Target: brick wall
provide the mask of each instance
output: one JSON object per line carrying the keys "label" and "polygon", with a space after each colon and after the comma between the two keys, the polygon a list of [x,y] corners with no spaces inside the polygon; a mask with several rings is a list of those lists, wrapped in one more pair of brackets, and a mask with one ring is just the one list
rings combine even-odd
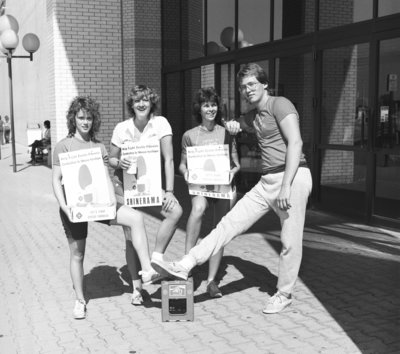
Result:
{"label": "brick wall", "polygon": [[[163,65],[171,65],[176,64],[180,62],[180,49],[181,45],[180,40],[180,32],[181,20],[179,15],[180,13],[180,0],[171,0],[167,1],[162,1],[163,21],[163,26],[162,30],[163,36]],[[176,20],[171,21],[172,18]]]}
{"label": "brick wall", "polygon": [[[320,30],[339,26],[351,23],[353,22],[353,1],[345,0],[321,0],[319,7],[319,26]],[[332,9],[335,9],[333,14]]]}
{"label": "brick wall", "polygon": [[123,57],[124,89],[124,101],[131,88],[137,84],[144,84],[156,89],[161,98],[161,62],[162,58],[161,45],[161,0],[134,1],[130,0],[122,0],[123,26]]}
{"label": "brick wall", "polygon": [[[323,67],[323,95],[322,102],[321,131],[321,138],[324,143],[344,145],[348,144],[353,145],[354,139],[354,118],[356,105],[357,63],[357,47],[344,47],[324,52]],[[351,152],[331,153],[326,152],[322,158],[321,179],[321,184],[340,183],[349,183],[353,181],[354,169],[354,154]]]}
{"label": "brick wall", "polygon": [[99,0],[93,1],[82,0],[68,1],[56,1],[52,7],[52,11],[50,19],[52,24],[52,45],[54,49],[54,76],[51,78],[54,84],[54,94],[56,125],[56,141],[65,136],[67,131],[65,124],[65,114],[71,100],[75,95],[89,95],[97,99],[101,106],[102,127],[98,138],[108,146],[114,125],[121,119],[122,113],[121,30],[120,1]]}
{"label": "brick wall", "polygon": [[183,16],[182,23],[182,52],[183,60],[191,59],[203,56],[203,1],[183,1],[182,4],[182,12]]}

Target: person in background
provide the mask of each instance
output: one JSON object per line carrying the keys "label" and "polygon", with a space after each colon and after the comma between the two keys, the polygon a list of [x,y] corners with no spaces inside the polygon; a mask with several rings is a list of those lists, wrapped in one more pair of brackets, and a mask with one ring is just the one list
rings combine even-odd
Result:
{"label": "person in background", "polygon": [[4,144],[4,132],[3,127],[4,123],[0,114],[0,146]]}
{"label": "person in background", "polygon": [[236,134],[242,129],[254,129],[261,150],[262,162],[262,175],[258,183],[248,192],[244,196],[221,221],[214,230],[178,262],[151,263],[159,273],[181,279],[187,279],[189,272],[195,265],[203,263],[212,256],[216,254],[235,237],[243,233],[265,214],[272,210],[277,214],[281,222],[281,233],[280,237],[282,246],[279,258],[279,265],[277,291],[273,296],[269,298],[263,312],[269,314],[280,312],[292,303],[292,294],[298,275],[302,258],[302,244],[307,202],[312,188],[312,181],[311,174],[302,151],[302,140],[300,132],[298,112],[292,103],[284,97],[272,97],[268,91],[268,79],[264,70],[257,63],[243,65],[237,75],[240,93],[247,102],[254,108],[241,118],[241,123],[234,121],[226,122],[226,129],[232,134]]}
{"label": "person in background", "polygon": [[6,116],[5,114],[3,127],[4,135],[4,140],[5,144],[11,143],[10,142],[10,137],[11,129],[10,120],[7,114]]}
{"label": "person in background", "polygon": [[109,225],[122,225],[125,230],[129,230],[128,236],[136,251],[142,265],[141,275],[143,283],[150,283],[160,276],[151,268],[147,236],[145,232],[143,214],[129,207],[117,203],[112,182],[109,175],[108,166],[108,155],[105,146],[97,140],[96,135],[99,130],[101,122],[100,118],[99,105],[93,98],[86,96],[76,96],[70,104],[67,115],[68,136],[57,143],[54,150],[52,183],[55,196],[60,206],[60,217],[67,237],[70,253],[70,273],[76,298],[73,313],[74,319],[82,319],[86,317],[86,304],[83,287],[84,270],[83,266],[88,230],[88,222],[73,223],[71,219],[71,207],[67,205],[62,179],[63,177],[60,162],[59,154],[67,152],[95,148],[100,148],[103,159],[109,192],[112,205],[116,205],[116,218],[113,220],[99,221]]}
{"label": "person in background", "polygon": [[27,163],[35,163],[36,149],[39,148],[45,148],[51,144],[51,132],[50,127],[51,125],[49,120],[45,120],[43,124],[44,125],[44,129],[41,134],[41,140],[36,140],[31,144],[28,146],[31,147],[31,160]]}
{"label": "person in background", "polygon": [[[240,169],[235,140],[230,143],[231,137],[222,125],[221,101],[216,91],[213,87],[199,89],[195,96],[193,104],[193,113],[199,125],[185,132],[182,138],[182,144],[181,161],[179,167],[179,171],[183,175],[186,182],[188,183],[189,174],[187,162],[187,147],[209,145],[228,144],[229,148],[231,169],[229,173],[229,182],[231,183],[235,175]],[[200,234],[204,213],[211,206],[213,210],[213,227],[215,227],[221,219],[230,209],[236,199],[236,191],[234,191],[233,200],[208,197],[200,195],[191,195],[192,208],[187,222],[185,250],[186,254],[195,246]],[[210,258],[207,282],[207,291],[211,297],[222,297],[222,293],[219,288],[215,280],[221,261],[223,254],[222,247],[217,253]]]}
{"label": "person in background", "polygon": [[[155,139],[159,140],[163,164],[163,171],[165,175],[165,190],[163,190],[163,196],[162,207],[159,209],[163,219],[157,233],[155,247],[151,257],[152,260],[156,259],[163,260],[163,256],[168,245],[177,228],[179,220],[182,214],[182,209],[178,201],[174,195],[174,169],[172,135],[172,130],[168,120],[164,117],[156,114],[157,106],[159,99],[158,95],[155,90],[145,85],[136,85],[131,89],[126,102],[126,106],[130,116],[130,118],[122,122],[118,123],[114,129],[110,146],[110,166],[115,169],[113,182],[117,194],[117,198],[123,199],[123,170],[127,170],[131,165],[131,161],[125,158],[121,158],[121,147],[126,142],[135,142],[144,141],[148,139]],[[134,292],[132,296],[132,303],[139,305],[143,302],[141,294],[142,285],[142,281],[137,275],[141,266],[139,262],[135,251],[129,239],[126,239],[126,258],[129,271],[132,278]]]}

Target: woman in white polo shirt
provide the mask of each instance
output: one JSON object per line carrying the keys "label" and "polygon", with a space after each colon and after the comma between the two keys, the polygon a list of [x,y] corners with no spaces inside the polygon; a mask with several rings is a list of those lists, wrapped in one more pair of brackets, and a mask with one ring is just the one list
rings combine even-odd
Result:
{"label": "woman in white polo shirt", "polygon": [[[151,139],[158,139],[160,142],[160,146],[165,176],[165,189],[163,192],[163,201],[160,213],[164,218],[157,233],[155,248],[151,258],[162,260],[165,251],[177,227],[178,222],[182,214],[182,209],[174,194],[174,169],[172,135],[172,130],[170,125],[166,118],[155,114],[159,97],[155,90],[145,85],[136,85],[131,90],[128,96],[126,103],[130,118],[117,124],[112,135],[110,150],[110,166],[115,169],[114,183],[117,193],[117,198],[122,196],[123,170],[127,169],[131,166],[131,162],[127,159],[121,159],[121,147],[124,142],[136,142]],[[126,258],[129,270],[131,274],[133,286],[132,304],[137,305],[141,305],[143,301],[141,294],[142,286],[142,282],[138,274],[140,270],[140,263],[131,242],[127,238],[126,243]]]}

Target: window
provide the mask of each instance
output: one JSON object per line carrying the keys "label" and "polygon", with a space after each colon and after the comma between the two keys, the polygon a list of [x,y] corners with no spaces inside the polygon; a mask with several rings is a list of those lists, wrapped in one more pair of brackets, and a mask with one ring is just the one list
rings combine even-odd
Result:
{"label": "window", "polygon": [[[167,74],[165,77],[165,93],[166,97],[163,97],[164,107],[163,115],[167,118],[172,128],[173,134],[174,161],[180,161],[180,150],[181,138],[183,134],[184,130],[184,126],[182,123],[182,113],[181,106],[182,102],[181,95],[182,89],[181,80],[181,76],[179,72],[177,73]],[[176,172],[179,163],[175,165]]]}
{"label": "window", "polygon": [[307,53],[302,55],[277,58],[275,61],[275,82],[274,84],[276,96],[283,96],[289,99],[294,105],[299,114],[299,122],[303,144],[303,151],[306,156],[307,162],[311,167],[312,161],[312,150],[313,116],[312,98],[313,86],[313,58],[311,53]]}
{"label": "window", "polygon": [[378,215],[383,215],[400,220],[400,184],[399,180],[400,172],[400,92],[399,84],[400,72],[400,38],[396,38],[381,41],[379,54],[379,87],[378,108],[376,120],[375,139],[375,146],[377,147],[376,162],[376,179],[375,194],[374,213]]}
{"label": "window", "polygon": [[208,55],[215,54],[228,50],[234,49],[234,44],[235,40],[234,35],[235,11],[235,1],[231,0],[220,0],[216,1],[207,1],[207,41]]}
{"label": "window", "polygon": [[275,0],[274,5],[274,38],[275,40],[311,32],[314,32],[315,4],[315,0]]}
{"label": "window", "polygon": [[[252,131],[242,131],[237,138],[238,150],[241,168],[238,177],[237,187],[240,192],[246,192],[254,186],[259,180],[261,172],[261,152],[259,148],[256,136]],[[244,99],[240,98],[240,113],[245,114],[251,109]],[[256,62],[268,73],[269,71],[269,62],[266,60]]]}
{"label": "window", "polygon": [[[201,68],[197,68],[192,70],[186,70],[184,76],[184,80],[185,84],[184,89],[184,117],[183,132],[192,128],[198,124],[195,118],[192,113],[192,105],[193,99],[195,92],[202,87],[202,72]],[[179,152],[180,150],[180,144],[179,146]]]}
{"label": "window", "polygon": [[240,40],[238,44],[240,49],[257,44],[271,41],[270,40],[270,36],[271,0],[239,0],[239,24],[240,34],[239,38]]}
{"label": "window", "polygon": [[400,185],[399,181],[400,169],[400,155],[390,154],[377,154],[376,165],[376,180],[375,193],[374,214],[381,215],[400,220]]}
{"label": "window", "polygon": [[371,19],[373,14],[373,0],[320,0],[319,15],[319,29],[321,30],[336,27],[361,21]]}
{"label": "window", "polygon": [[333,150],[322,150],[321,157],[321,170],[320,174],[321,194],[320,198],[322,202],[328,204],[330,209],[353,214],[355,213],[362,214],[365,206],[366,174],[366,156],[363,152],[355,151]]}
{"label": "window", "polygon": [[398,0],[378,0],[378,16],[384,16],[393,14],[400,13],[400,1]]}
{"label": "window", "polygon": [[224,119],[230,120],[235,118],[235,94],[234,90],[235,84],[235,73],[234,64],[222,64],[221,67],[221,91],[220,93],[223,105],[224,111],[223,113]]}
{"label": "window", "polygon": [[379,101],[378,116],[376,130],[375,143],[376,147],[385,148],[393,148],[400,149],[400,90],[399,86],[400,72],[400,37],[395,39],[385,40],[380,43],[379,88]]}
{"label": "window", "polygon": [[348,145],[357,145],[364,146],[366,143],[370,109],[368,100],[369,82],[369,71],[368,60],[369,44],[359,44],[357,45],[336,48],[324,51],[323,56],[321,120],[321,142],[325,144]]}

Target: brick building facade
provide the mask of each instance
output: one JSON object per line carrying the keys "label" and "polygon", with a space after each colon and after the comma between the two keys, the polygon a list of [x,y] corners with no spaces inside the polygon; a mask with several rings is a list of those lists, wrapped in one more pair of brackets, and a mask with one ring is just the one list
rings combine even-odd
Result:
{"label": "brick building facade", "polygon": [[[257,6],[247,12],[237,13],[246,3],[242,0],[223,1],[145,0],[64,0],[4,1],[6,13],[15,16],[20,24],[20,38],[27,32],[35,32],[40,38],[42,45],[32,61],[13,59],[14,85],[14,107],[16,142],[27,143],[26,129],[50,119],[53,141],[58,141],[66,135],[65,112],[72,98],[80,93],[94,96],[101,103],[102,123],[100,138],[107,146],[115,125],[127,117],[124,100],[133,84],[146,84],[156,89],[161,96],[160,113],[166,116],[172,125],[175,165],[179,165],[181,136],[196,123],[191,114],[193,93],[202,86],[216,86],[224,100],[226,118],[234,118],[245,109],[235,85],[235,72],[243,62],[258,61],[268,70],[274,94],[287,96],[295,104],[299,112],[304,147],[314,178],[313,201],[322,207],[336,205],[336,210],[363,215],[368,223],[375,214],[400,220],[396,209],[400,200],[400,186],[393,177],[388,184],[386,176],[394,176],[400,168],[400,100],[397,82],[400,73],[398,55],[400,7],[396,1],[365,0],[280,0],[262,2],[263,8],[272,4],[265,15],[265,35],[254,46],[242,40],[225,47],[220,43],[207,41],[207,37],[218,38],[220,29],[212,34],[209,21],[218,17],[208,17],[208,12],[214,12],[218,3],[231,4],[228,12],[233,26],[237,28],[257,14]],[[244,168],[240,178],[240,190],[245,193],[259,177],[257,148],[252,137],[244,137],[238,144]],[[8,87],[0,84],[0,116],[8,114]],[[7,82],[6,61],[0,61],[0,81]],[[24,54],[20,45],[15,54]]]}

